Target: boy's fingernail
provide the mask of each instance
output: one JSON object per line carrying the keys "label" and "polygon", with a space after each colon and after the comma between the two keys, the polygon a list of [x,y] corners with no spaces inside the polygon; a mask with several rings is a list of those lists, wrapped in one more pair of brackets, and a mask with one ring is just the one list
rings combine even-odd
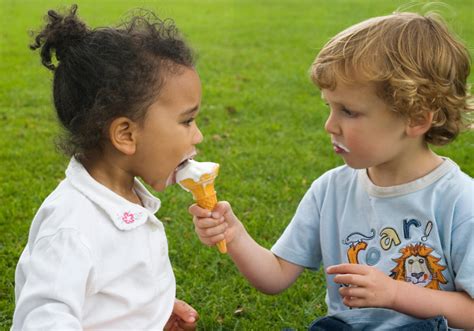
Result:
{"label": "boy's fingernail", "polygon": [[212,214],[211,214],[213,218],[219,219],[220,215],[220,214],[216,212],[212,212]]}

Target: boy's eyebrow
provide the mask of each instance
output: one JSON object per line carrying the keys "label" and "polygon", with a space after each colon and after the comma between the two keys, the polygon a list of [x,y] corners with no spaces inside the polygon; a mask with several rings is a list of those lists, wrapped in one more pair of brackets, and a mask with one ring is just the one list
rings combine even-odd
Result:
{"label": "boy's eyebrow", "polygon": [[198,111],[199,107],[199,105],[198,105],[194,106],[194,107],[184,111],[179,115],[181,116],[186,116]]}

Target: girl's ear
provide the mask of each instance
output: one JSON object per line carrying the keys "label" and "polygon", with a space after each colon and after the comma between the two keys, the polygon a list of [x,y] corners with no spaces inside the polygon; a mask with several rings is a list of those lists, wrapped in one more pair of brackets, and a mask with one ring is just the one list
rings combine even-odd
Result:
{"label": "girl's ear", "polygon": [[118,117],[112,121],[109,127],[109,138],[112,145],[118,150],[124,154],[129,156],[135,154],[136,148],[137,140],[136,142],[138,124],[126,117]]}
{"label": "girl's ear", "polygon": [[406,127],[406,132],[408,136],[413,138],[421,136],[425,134],[431,127],[434,115],[434,113],[432,112],[423,112],[425,113],[421,114],[415,118],[410,118]]}

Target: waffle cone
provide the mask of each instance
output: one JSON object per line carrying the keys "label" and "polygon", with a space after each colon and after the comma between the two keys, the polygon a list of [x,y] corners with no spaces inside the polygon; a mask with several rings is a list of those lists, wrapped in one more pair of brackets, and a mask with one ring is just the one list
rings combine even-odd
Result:
{"label": "waffle cone", "polygon": [[208,210],[212,211],[217,203],[217,196],[214,192],[214,194],[207,196],[198,197],[196,200],[196,203],[201,207]]}
{"label": "waffle cone", "polygon": [[[191,179],[186,179],[180,182],[180,184],[190,190],[196,203],[202,208],[212,211],[217,203],[217,196],[216,192],[214,188],[214,181],[216,174],[214,176],[206,174],[202,176],[200,181],[196,182]],[[217,247],[221,253],[226,253],[227,249],[225,239],[217,243]]]}

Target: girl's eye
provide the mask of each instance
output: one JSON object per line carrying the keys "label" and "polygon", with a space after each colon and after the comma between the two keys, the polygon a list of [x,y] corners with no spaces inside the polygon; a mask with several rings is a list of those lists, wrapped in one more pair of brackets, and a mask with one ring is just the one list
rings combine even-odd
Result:
{"label": "girl's eye", "polygon": [[187,126],[189,126],[194,122],[195,118],[192,118],[188,119],[183,122],[182,123]]}

